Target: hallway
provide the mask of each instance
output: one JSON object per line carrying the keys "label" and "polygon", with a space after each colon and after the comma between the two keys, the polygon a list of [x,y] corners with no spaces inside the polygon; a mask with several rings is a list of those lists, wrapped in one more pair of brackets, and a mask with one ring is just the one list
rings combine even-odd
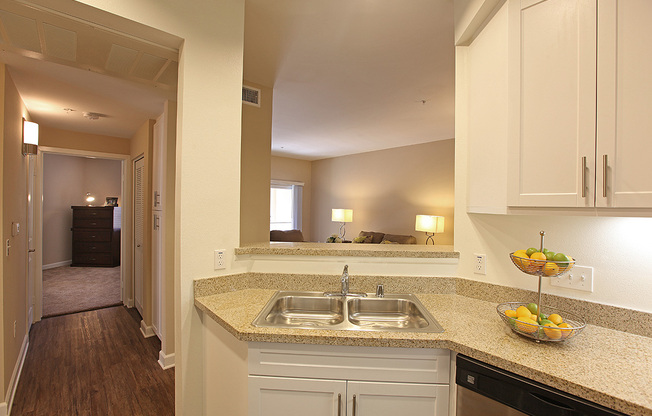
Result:
{"label": "hallway", "polygon": [[11,411],[11,416],[89,415],[154,415],[159,416],[174,415],[174,369],[162,370],[157,361],[161,342],[155,337],[144,339],[139,330],[140,316],[136,310],[120,306],[44,319],[33,325],[29,337],[29,347]]}

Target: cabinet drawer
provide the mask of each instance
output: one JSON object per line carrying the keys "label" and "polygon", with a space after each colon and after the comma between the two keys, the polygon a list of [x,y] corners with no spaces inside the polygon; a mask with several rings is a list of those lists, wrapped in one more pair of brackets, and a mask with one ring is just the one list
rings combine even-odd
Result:
{"label": "cabinet drawer", "polygon": [[410,382],[421,383],[449,383],[450,355],[449,350],[408,348],[360,347],[288,344],[250,343],[248,360],[249,374],[274,376],[342,379],[366,381]]}
{"label": "cabinet drawer", "polygon": [[97,253],[106,252],[110,253],[112,249],[111,242],[92,242],[94,241],[87,242],[75,241],[73,245],[74,252],[83,253]]}
{"label": "cabinet drawer", "polygon": [[73,210],[73,220],[78,219],[107,219],[112,220],[113,216],[113,208],[103,209],[98,208],[90,209],[82,209],[78,208]]}
{"label": "cabinet drawer", "polygon": [[112,235],[112,230],[99,230],[87,231],[73,230],[73,241],[77,242],[84,241],[110,242]]}
{"label": "cabinet drawer", "polygon": [[74,217],[73,220],[73,228],[89,228],[96,229],[94,228],[107,229],[112,229],[113,225],[112,218],[78,218]]}
{"label": "cabinet drawer", "polygon": [[113,261],[112,254],[110,253],[73,253],[72,264],[75,265],[111,265]]}

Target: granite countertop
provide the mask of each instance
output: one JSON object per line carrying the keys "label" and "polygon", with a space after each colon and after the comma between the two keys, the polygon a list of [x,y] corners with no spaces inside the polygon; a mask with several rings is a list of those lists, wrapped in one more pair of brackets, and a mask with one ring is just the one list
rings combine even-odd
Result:
{"label": "granite countertop", "polygon": [[[445,329],[443,333],[378,332],[293,329],[281,328],[256,328],[250,324],[277,290],[255,284],[264,281],[274,284],[274,279],[248,276],[248,279],[230,280],[219,279],[207,284],[210,279],[195,282],[195,305],[241,341],[416,348],[442,348],[458,352],[630,415],[652,415],[652,338],[595,325],[588,324],[582,333],[567,342],[535,342],[517,335],[510,330],[497,315],[495,302],[455,293],[456,278],[443,278],[437,284],[441,293],[417,293],[418,298]],[[463,291],[465,282],[457,282],[458,291]],[[307,290],[299,286],[296,290]]]}
{"label": "granite countertop", "polygon": [[375,257],[416,258],[440,258],[459,259],[459,252],[454,251],[453,246],[441,245],[428,246],[424,245],[393,244],[316,243],[304,242],[271,242],[248,245],[234,249],[236,255],[296,255],[319,256],[342,256]]}

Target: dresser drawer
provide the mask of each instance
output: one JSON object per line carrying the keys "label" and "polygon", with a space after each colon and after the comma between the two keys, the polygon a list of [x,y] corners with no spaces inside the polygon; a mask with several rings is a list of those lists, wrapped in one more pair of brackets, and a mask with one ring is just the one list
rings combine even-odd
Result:
{"label": "dresser drawer", "polygon": [[92,208],[86,209],[83,208],[79,209],[75,209],[73,212],[73,220],[78,219],[107,219],[112,220],[113,216],[113,209],[99,208]]}
{"label": "dresser drawer", "polygon": [[97,253],[106,252],[110,253],[112,250],[112,242],[79,241],[75,241],[73,244],[73,248],[75,252],[84,253]]}
{"label": "dresser drawer", "polygon": [[78,242],[90,242],[88,241],[97,242],[110,242],[112,239],[112,230],[96,230],[90,231],[73,230],[73,241]]}
{"label": "dresser drawer", "polygon": [[111,265],[113,261],[113,257],[111,253],[73,253],[72,264],[75,265]]}
{"label": "dresser drawer", "polygon": [[90,219],[84,218],[78,218],[74,217],[73,220],[73,228],[89,228],[96,229],[94,228],[108,229],[112,229],[113,225],[112,218],[94,218]]}

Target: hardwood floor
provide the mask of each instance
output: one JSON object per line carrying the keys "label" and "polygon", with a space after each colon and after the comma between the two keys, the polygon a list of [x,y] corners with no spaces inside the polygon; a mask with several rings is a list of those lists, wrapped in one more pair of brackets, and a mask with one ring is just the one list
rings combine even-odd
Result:
{"label": "hardwood floor", "polygon": [[174,415],[174,369],[162,370],[157,361],[161,342],[155,337],[144,339],[139,329],[140,317],[136,310],[120,306],[49,318],[34,324],[30,332],[30,344],[11,410],[11,416],[124,415]]}

